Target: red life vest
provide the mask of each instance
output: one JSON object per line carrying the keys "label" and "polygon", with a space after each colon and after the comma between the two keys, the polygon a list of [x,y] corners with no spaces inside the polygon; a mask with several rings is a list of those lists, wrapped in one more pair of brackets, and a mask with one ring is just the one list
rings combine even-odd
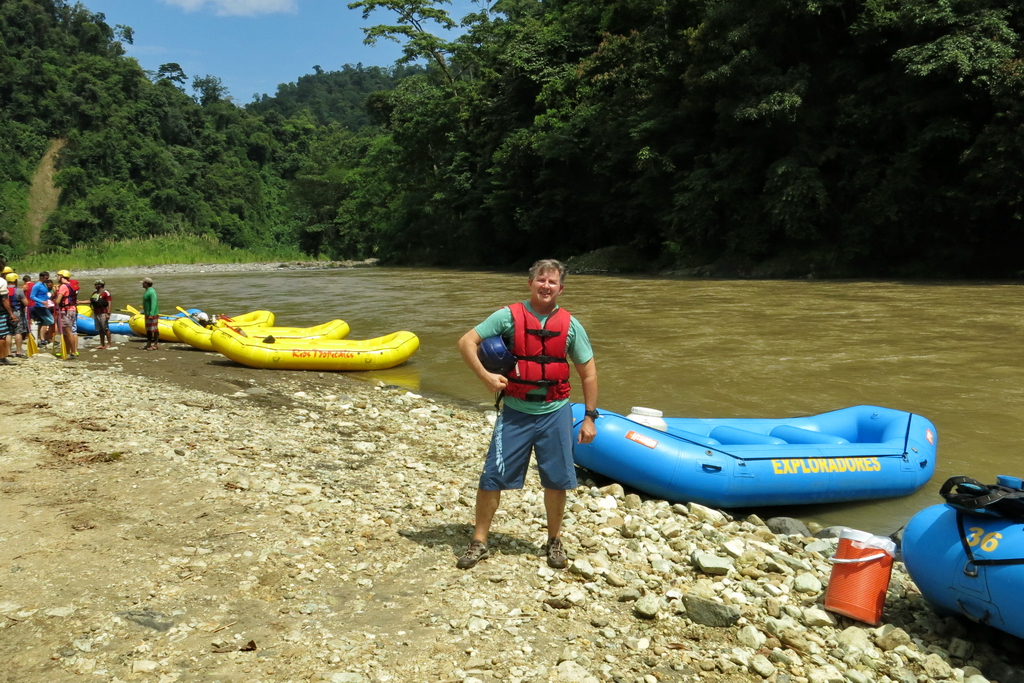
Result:
{"label": "red life vest", "polygon": [[504,392],[506,396],[527,400],[528,391],[538,388],[548,388],[543,400],[547,402],[568,398],[570,391],[569,377],[570,373],[567,357],[567,344],[571,315],[567,310],[560,308],[547,318],[545,327],[541,326],[540,321],[521,302],[509,306],[513,318],[514,332],[512,353],[517,359],[516,369],[510,377]]}
{"label": "red life vest", "polygon": [[67,284],[67,294],[62,298],[60,306],[62,310],[77,309],[78,282],[75,280],[70,280]]}

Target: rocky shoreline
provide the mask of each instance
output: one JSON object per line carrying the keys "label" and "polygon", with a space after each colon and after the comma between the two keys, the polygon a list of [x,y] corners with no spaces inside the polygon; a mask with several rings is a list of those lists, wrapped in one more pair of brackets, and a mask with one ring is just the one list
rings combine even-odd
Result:
{"label": "rocky shoreline", "polygon": [[110,268],[86,269],[75,271],[76,278],[102,277],[124,274],[155,275],[160,274],[234,272],[259,272],[289,270],[316,270],[376,267],[380,259],[370,258],[363,260],[327,261],[323,260],[303,261],[278,261],[235,263],[218,263],[172,264]]}
{"label": "rocky shoreline", "polygon": [[572,563],[568,571],[553,571],[543,562],[544,508],[535,472],[524,490],[504,495],[491,540],[492,557],[467,572],[454,567],[470,536],[475,485],[494,415],[338,375],[263,372],[235,382],[233,390],[188,388],[132,371],[175,351],[144,355],[125,345],[101,361],[59,362],[44,354],[0,371],[4,389],[0,438],[0,655],[7,664],[0,679],[28,683],[66,680],[384,683],[388,681],[626,683],[669,681],[767,681],[771,683],[1021,683],[1020,642],[993,630],[938,617],[927,606],[899,562],[895,566],[882,627],[871,628],[825,611],[822,603],[837,539],[776,532],[757,517],[739,519],[699,505],[674,505],[587,482],[570,494],[564,536]]}

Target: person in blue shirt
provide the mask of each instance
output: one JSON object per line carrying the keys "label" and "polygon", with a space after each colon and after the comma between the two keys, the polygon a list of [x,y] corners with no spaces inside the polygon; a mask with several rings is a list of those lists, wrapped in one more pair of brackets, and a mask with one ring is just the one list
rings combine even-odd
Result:
{"label": "person in blue shirt", "polygon": [[[529,271],[530,300],[501,308],[461,337],[457,345],[464,361],[490,391],[504,394],[504,405],[497,418],[477,492],[474,535],[469,547],[456,564],[466,570],[489,556],[487,541],[491,523],[500,503],[501,490],[522,489],[533,450],[544,491],[548,538],[545,548],[549,567],[566,568],[567,556],[560,536],[567,491],[577,486],[573,456],[572,415],[569,403],[569,362],[574,365],[580,377],[586,414],[580,427],[578,443],[590,443],[596,435],[598,384],[593,351],[587,333],[577,319],[556,304],[564,288],[565,266],[552,258],[536,262]],[[490,372],[479,359],[479,348],[484,339],[501,336],[516,358],[516,367],[506,375]]]}
{"label": "person in blue shirt", "polygon": [[37,323],[38,330],[39,346],[46,346],[52,338],[54,332],[53,303],[51,297],[50,280],[48,271],[39,272],[39,278],[31,290],[30,297],[34,303],[31,309],[32,320]]}

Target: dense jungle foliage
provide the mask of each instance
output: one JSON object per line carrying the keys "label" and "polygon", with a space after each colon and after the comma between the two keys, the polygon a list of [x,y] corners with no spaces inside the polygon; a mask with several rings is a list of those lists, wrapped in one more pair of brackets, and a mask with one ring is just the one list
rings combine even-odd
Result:
{"label": "dense jungle foliage", "polygon": [[[564,257],[607,247],[627,247],[647,262],[667,267],[718,263],[742,273],[1006,277],[1023,273],[1024,65],[1021,56],[1024,5],[1001,0],[499,0],[462,19],[460,38],[445,40],[430,27],[456,28],[443,0],[362,0],[349,4],[367,20],[367,40],[396,39],[404,45],[406,66],[315,71],[244,107],[233,102],[216,75],[193,77],[191,95],[184,91],[188,78],[175,63],[148,75],[123,52],[133,33],[65,0],[5,0],[0,7],[0,224],[15,250],[34,247],[27,221],[28,183],[50,139],[67,139],[59,164],[60,206],[45,225],[39,247],[166,233],[211,235],[232,246],[297,245],[307,253],[350,258],[378,256],[395,263],[502,265],[548,255]],[[393,24],[372,26],[368,20],[387,16]]]}

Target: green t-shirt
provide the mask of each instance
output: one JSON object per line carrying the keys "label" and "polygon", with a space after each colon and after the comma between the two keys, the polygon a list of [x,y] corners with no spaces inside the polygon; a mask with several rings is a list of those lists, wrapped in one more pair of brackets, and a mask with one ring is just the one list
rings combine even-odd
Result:
{"label": "green t-shirt", "polygon": [[150,286],[144,291],[143,298],[143,313],[147,316],[155,316],[159,315],[157,293],[154,287]]}
{"label": "green t-shirt", "polygon": [[[492,314],[484,321],[474,328],[481,338],[500,336],[504,339],[508,347],[512,349],[514,334],[514,324],[511,310],[507,307],[503,307]],[[570,324],[567,336],[567,358],[575,365],[585,364],[593,358],[593,351],[586,330],[573,315],[570,319]],[[553,412],[567,403],[569,399],[563,399],[550,402],[531,401],[505,396],[505,404],[510,408],[527,414],[538,415]],[[526,300],[523,305],[538,318],[542,328],[546,326],[546,322],[550,315],[544,316],[538,315]],[[528,393],[542,395],[547,391],[543,388],[537,388]]]}

